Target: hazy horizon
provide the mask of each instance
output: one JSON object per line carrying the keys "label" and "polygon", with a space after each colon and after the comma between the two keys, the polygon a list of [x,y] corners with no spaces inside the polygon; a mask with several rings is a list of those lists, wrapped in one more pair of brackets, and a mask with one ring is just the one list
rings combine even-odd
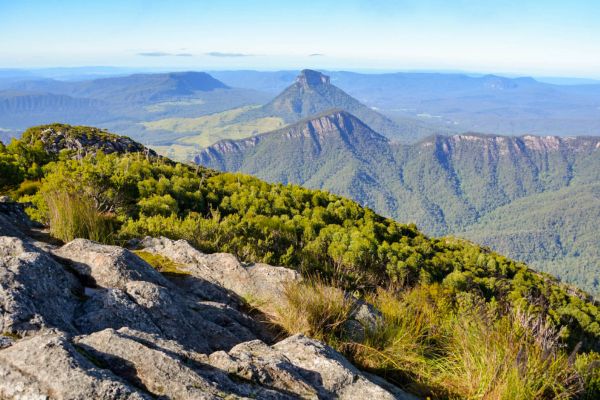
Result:
{"label": "hazy horizon", "polygon": [[80,2],[66,0],[50,3],[38,0],[15,2],[0,1],[0,33],[4,39],[0,44],[0,68],[35,68],[113,65],[123,68],[142,68],[216,70],[285,70],[306,68],[360,71],[432,71],[548,77],[566,77],[600,79],[600,4],[592,1],[563,2],[559,1],[507,0],[490,3],[471,0],[383,1],[352,0],[342,4],[332,1],[277,2],[268,0],[249,2],[234,0],[219,2],[200,2],[184,1],[164,2],[139,0],[124,2],[109,0],[99,3]]}

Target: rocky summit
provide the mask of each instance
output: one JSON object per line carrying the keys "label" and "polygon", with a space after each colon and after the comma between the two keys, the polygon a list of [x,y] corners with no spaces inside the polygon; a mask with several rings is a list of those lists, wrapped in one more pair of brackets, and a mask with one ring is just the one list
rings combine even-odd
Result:
{"label": "rocky summit", "polygon": [[[273,301],[279,299],[285,283],[301,279],[294,270],[262,264],[244,264],[230,254],[203,254],[185,242],[159,238],[148,238],[131,242],[132,250],[78,239],[63,245],[55,245],[42,240],[44,236],[26,217],[21,206],[3,198],[0,211],[0,399],[214,399],[231,398],[290,399],[296,398],[407,399],[413,398],[385,381],[362,372],[329,346],[301,335],[281,339],[249,312],[242,299],[248,296]],[[161,273],[137,255],[141,252],[169,259],[176,266],[167,273]]]}
{"label": "rocky summit", "polygon": [[317,71],[305,69],[297,76],[296,80],[296,84],[305,87],[313,87],[323,85],[330,85],[330,77],[321,73]]}

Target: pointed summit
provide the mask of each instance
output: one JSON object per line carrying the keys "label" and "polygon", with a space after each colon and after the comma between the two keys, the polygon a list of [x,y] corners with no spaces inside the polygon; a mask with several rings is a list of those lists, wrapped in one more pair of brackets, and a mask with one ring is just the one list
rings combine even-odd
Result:
{"label": "pointed summit", "polygon": [[304,69],[299,74],[296,79],[296,84],[306,88],[317,87],[323,85],[330,85],[330,76],[325,75],[320,72],[308,69]]}
{"label": "pointed summit", "polygon": [[330,77],[320,72],[304,68],[300,73],[293,84],[288,87],[269,103],[246,114],[245,118],[279,117],[287,123],[294,123],[306,118],[326,112],[333,109],[341,109],[354,115],[374,130],[391,138],[400,138],[404,131],[388,118],[363,104],[330,82]]}

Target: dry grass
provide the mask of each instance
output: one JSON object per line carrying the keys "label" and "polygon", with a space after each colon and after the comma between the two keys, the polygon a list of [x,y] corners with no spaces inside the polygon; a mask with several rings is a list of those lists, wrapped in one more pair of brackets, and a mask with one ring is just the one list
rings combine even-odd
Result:
{"label": "dry grass", "polygon": [[520,312],[501,315],[476,299],[469,299],[457,311],[442,288],[436,285],[418,287],[399,294],[381,289],[366,299],[382,313],[382,322],[367,331],[364,340],[354,341],[344,336],[342,328],[351,315],[355,301],[341,290],[318,281],[290,284],[285,291],[286,303],[271,314],[271,321],[290,333],[301,333],[326,342],[343,353],[360,367],[385,377],[422,397],[500,400],[563,399],[574,398],[583,392],[582,380],[563,349],[558,344],[558,334],[551,325]]}
{"label": "dry grass", "polygon": [[347,321],[354,305],[354,300],[350,298],[341,290],[327,285],[319,281],[291,283],[284,288],[285,299],[282,304],[276,307],[270,312],[271,322],[278,325],[290,334],[301,333],[320,340],[331,341],[341,332],[342,324]]}
{"label": "dry grass", "polygon": [[59,191],[55,191],[44,194],[44,199],[48,209],[48,219],[51,235],[65,242],[71,241],[76,238],[84,238],[103,243],[113,243],[114,239],[115,225],[114,219],[110,216],[102,214],[96,208],[92,200],[81,195]]}

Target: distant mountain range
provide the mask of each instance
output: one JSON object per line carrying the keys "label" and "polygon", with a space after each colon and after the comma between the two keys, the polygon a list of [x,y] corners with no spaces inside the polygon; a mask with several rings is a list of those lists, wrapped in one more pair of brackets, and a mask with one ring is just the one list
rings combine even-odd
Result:
{"label": "distant mountain range", "polygon": [[582,137],[572,138],[526,136],[514,137],[471,134],[431,137],[410,145],[395,143],[374,131],[359,119],[345,111],[335,110],[297,123],[276,131],[237,141],[225,140],[203,150],[196,158],[197,163],[220,170],[245,172],[270,181],[299,184],[312,188],[326,189],[351,198],[399,221],[414,222],[425,231],[433,235],[456,233],[491,246],[597,293],[600,288],[597,278],[600,274],[600,241],[594,221],[600,218],[600,137]]}
{"label": "distant mountain range", "polygon": [[240,139],[249,137],[295,123],[308,117],[334,109],[344,110],[357,116],[377,132],[393,140],[408,143],[428,135],[451,132],[446,129],[414,117],[394,121],[382,114],[365,105],[331,83],[329,76],[313,70],[304,70],[299,73],[294,82],[268,103],[258,107],[229,110],[222,113],[200,118],[169,118],[144,124],[148,137],[154,136],[152,131],[174,131],[181,135],[170,144],[162,142],[157,144],[168,145],[157,149],[170,156],[181,160],[189,158],[199,151],[198,147],[204,147],[212,144],[219,139]]}
{"label": "distant mountain range", "polygon": [[[232,88],[206,73],[200,72],[177,72],[179,73],[143,74],[78,81],[63,81],[51,79],[33,80],[15,79],[14,83],[0,92],[0,128],[12,130],[20,130],[32,124],[57,122],[66,122],[76,124],[95,124],[108,128],[115,128],[134,137],[148,141],[149,137],[143,137],[143,129],[138,123],[145,121],[177,116],[182,117],[203,115],[252,104],[260,104],[269,100],[269,96],[254,90]],[[158,134],[164,136],[165,132]]]}
{"label": "distant mountain range", "polygon": [[[361,73],[338,71],[327,71],[332,83],[364,104],[397,121],[414,118],[439,128],[456,132],[473,131],[485,133],[512,135],[532,134],[545,135],[600,135],[600,84],[589,80],[577,81],[569,80],[568,83],[586,83],[575,85],[560,85],[543,82],[530,78],[509,78],[492,75],[471,75],[452,73]],[[295,73],[291,71],[261,72],[252,71],[212,72],[215,77],[232,86],[256,89],[264,92],[279,93]],[[554,83],[563,81],[549,80]]]}
{"label": "distant mountain range", "polygon": [[229,87],[206,73],[200,72],[183,72],[181,73],[151,74],[138,74],[122,77],[114,77],[75,82],[51,80],[29,81],[22,82],[13,86],[13,90],[47,92],[85,98],[100,99],[117,103],[146,103],[152,101],[159,101],[172,98],[189,96],[197,92],[206,92],[218,89],[229,89]]}
{"label": "distant mountain range", "polygon": [[[27,98],[30,105],[38,106],[17,112],[0,110],[0,130],[19,131],[34,123],[64,122],[93,124],[125,133],[148,144],[179,145],[178,139],[200,134],[200,130],[163,129],[178,123],[160,122],[160,130],[146,124],[169,119],[194,118],[249,106],[265,106],[293,84],[299,71],[229,71],[129,74],[131,69],[94,67],[74,69],[57,68],[33,71],[0,69],[0,98],[11,107]],[[330,104],[323,103],[315,112],[334,107],[345,109],[356,115],[379,133],[391,136],[401,127],[400,137],[414,141],[432,134],[458,133],[467,131],[512,135],[534,134],[545,135],[600,135],[600,85],[588,80],[567,82],[583,84],[558,85],[527,78],[508,78],[491,75],[479,76],[451,73],[361,73],[329,71],[331,87],[336,87],[373,112],[384,117],[369,118],[346,101]],[[277,128],[278,124],[260,124],[259,129],[252,129],[251,113],[244,119],[234,122],[238,128],[241,121],[248,125],[241,130],[258,133]],[[49,105],[57,102],[63,105],[74,104],[59,112]],[[84,101],[102,101],[90,109],[81,106]],[[204,140],[194,140],[194,146],[205,146]],[[311,113],[305,112],[297,117],[307,117]],[[285,117],[285,123],[296,122]],[[72,97],[60,99],[57,95]]]}
{"label": "distant mountain range", "polygon": [[[0,139],[3,143],[29,125],[57,122],[94,125],[128,135],[166,155],[181,160],[191,160],[220,169],[247,172],[272,181],[293,182],[346,195],[400,221],[413,221],[431,235],[458,234],[486,244],[594,292],[599,293],[600,243],[594,223],[600,216],[599,188],[600,168],[599,140],[600,132],[600,85],[555,85],[526,78],[425,73],[361,74],[348,72],[288,71],[271,72],[237,71],[140,74],[88,79],[113,72],[102,69],[79,71],[85,79],[65,80],[49,79],[21,71],[0,70]],[[50,71],[48,76],[62,77],[64,71]],[[487,135],[462,132],[487,132],[495,135]]]}

